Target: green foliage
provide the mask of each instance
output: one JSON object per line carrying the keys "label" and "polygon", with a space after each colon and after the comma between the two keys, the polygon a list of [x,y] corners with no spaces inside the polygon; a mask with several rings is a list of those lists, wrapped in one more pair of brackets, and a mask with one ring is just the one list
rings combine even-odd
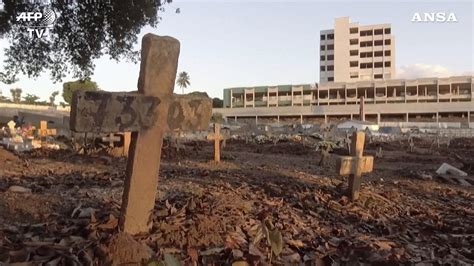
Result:
{"label": "green foliage", "polygon": [[99,88],[96,82],[86,80],[84,81],[79,80],[77,81],[67,82],[63,84],[63,92],[62,96],[66,102],[70,105],[71,104],[73,92],[77,90],[84,90],[95,91],[99,90]]}
{"label": "green foliage", "polygon": [[224,121],[223,114],[219,113],[213,113],[211,118],[211,122],[216,123],[221,123],[221,125]]}
{"label": "green foliage", "polygon": [[21,98],[22,90],[21,88],[17,88],[15,89],[11,89],[10,91],[12,96],[11,99],[12,97],[12,102],[17,103],[17,104],[21,102]]}
{"label": "green foliage", "polygon": [[11,102],[8,98],[3,95],[2,91],[0,91],[0,102]]}
{"label": "green foliage", "polygon": [[184,95],[184,89],[187,88],[190,84],[190,77],[188,73],[184,71],[179,73],[176,83],[181,89],[182,87],[182,92]]}
{"label": "green foliage", "polygon": [[215,108],[223,108],[223,100],[222,100],[218,98],[213,98],[213,102],[212,107]]}
{"label": "green foliage", "polygon": [[8,76],[8,75],[2,72],[0,72],[0,82],[7,84],[12,84],[16,82],[17,81],[19,80],[15,77],[15,75]]}
{"label": "green foliage", "polygon": [[207,97],[209,97],[207,93],[205,92],[193,91],[195,92],[192,92],[186,95],[194,96],[205,97],[209,98]]}
{"label": "green foliage", "polygon": [[59,95],[59,91],[54,91],[49,98],[49,105],[51,106],[55,106],[55,100],[58,95]]}
{"label": "green foliage", "polygon": [[24,103],[29,104],[36,104],[37,100],[41,99],[37,96],[32,94],[26,94],[28,95],[24,96]]}
{"label": "green foliage", "polygon": [[[107,54],[112,59],[118,61],[124,59],[137,63],[139,59],[139,52],[135,48],[141,29],[146,26],[156,27],[161,19],[157,12],[164,12],[164,4],[173,2],[170,0],[131,0],[109,1],[83,1],[77,0],[63,1],[32,1],[2,0],[4,11],[0,13],[0,37],[11,45],[5,49],[4,71],[0,78],[0,82],[11,82],[17,74],[21,73],[31,77],[37,77],[44,71],[50,71],[53,81],[60,81],[71,72],[76,79],[87,79],[93,74],[95,66],[93,61]],[[47,38],[31,38],[24,27],[20,27],[15,17],[20,11],[53,10],[56,14],[57,18]]]}

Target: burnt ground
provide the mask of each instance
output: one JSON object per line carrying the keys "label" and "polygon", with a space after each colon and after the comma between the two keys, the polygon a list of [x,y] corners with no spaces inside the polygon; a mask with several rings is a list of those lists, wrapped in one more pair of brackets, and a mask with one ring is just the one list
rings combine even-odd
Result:
{"label": "burnt ground", "polygon": [[[156,205],[152,217],[153,226],[150,234],[133,237],[137,241],[151,248],[154,260],[161,260],[166,253],[168,263],[175,258],[185,264],[221,265],[244,261],[250,264],[295,264],[322,265],[334,262],[345,264],[417,264],[474,264],[474,188],[436,179],[435,171],[444,161],[461,168],[458,157],[469,159],[474,157],[474,139],[453,140],[450,148],[443,147],[433,152],[418,138],[416,153],[406,153],[406,143],[383,143],[384,157],[375,159],[375,172],[364,176],[360,199],[352,204],[344,195],[347,183],[345,178],[337,176],[332,165],[318,167],[319,153],[298,143],[286,143],[258,145],[235,141],[229,143],[223,152],[223,162],[217,165],[211,161],[213,148],[209,143],[190,143],[184,150],[176,151],[169,148],[164,150]],[[34,265],[51,262],[47,265],[102,264],[122,246],[132,249],[122,242],[111,248],[111,239],[118,234],[117,219],[119,213],[126,160],[101,156],[84,156],[65,151],[60,152],[41,150],[17,156],[0,148],[0,263],[29,262],[21,265]],[[31,189],[31,193],[9,191],[11,185]],[[375,154],[376,144],[368,144],[366,154]],[[467,169],[470,176],[474,176],[474,171]]]}

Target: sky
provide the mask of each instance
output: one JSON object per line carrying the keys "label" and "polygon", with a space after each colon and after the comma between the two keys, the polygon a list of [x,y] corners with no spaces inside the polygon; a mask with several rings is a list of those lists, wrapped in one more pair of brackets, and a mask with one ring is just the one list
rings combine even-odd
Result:
{"label": "sky", "polygon": [[[191,86],[185,92],[205,91],[212,97],[222,98],[224,88],[243,86],[314,83],[319,81],[319,31],[333,28],[334,18],[348,16],[360,25],[390,23],[396,43],[396,63],[398,78],[410,78],[474,74],[474,14],[474,1],[451,1],[447,2],[425,1],[400,2],[396,1],[247,1],[208,1],[174,0],[162,14],[163,21],[155,28],[145,27],[141,34],[150,33],[173,36],[179,40],[181,44],[178,72],[185,71],[190,75]],[[92,80],[97,82],[102,90],[113,91],[131,91],[136,90],[139,71],[139,64],[111,61],[105,57],[96,61],[96,68]],[[20,87],[26,93],[36,94],[46,101],[54,90],[62,91],[62,83],[51,82],[48,72],[35,80],[21,75],[19,82],[12,85],[0,84],[0,88],[4,96],[10,96],[9,88]],[[416,12],[436,12],[455,13],[458,23],[415,23],[411,21]],[[3,51],[8,43],[4,40],[0,40],[0,62],[4,60]],[[181,8],[179,15],[174,12],[174,8]],[[175,85],[175,92],[181,93],[181,89]],[[4,67],[0,64],[0,71]],[[140,40],[136,47],[141,45]]]}

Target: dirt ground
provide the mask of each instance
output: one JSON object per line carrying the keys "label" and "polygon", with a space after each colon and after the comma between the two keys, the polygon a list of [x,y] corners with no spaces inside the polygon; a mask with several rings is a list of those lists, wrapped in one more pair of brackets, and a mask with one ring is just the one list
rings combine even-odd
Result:
{"label": "dirt ground", "polygon": [[[223,152],[223,163],[217,164],[211,161],[213,148],[209,143],[190,143],[180,152],[169,148],[164,150],[156,204],[152,217],[153,226],[150,234],[122,239],[118,233],[118,221],[126,163],[126,159],[103,156],[81,156],[68,151],[54,151],[40,150],[17,156],[0,148],[0,264],[35,265],[73,265],[132,264],[137,260],[146,259],[149,265],[158,265],[162,259],[170,266],[177,261],[187,265],[268,265],[329,265],[333,263],[353,265],[363,264],[474,265],[474,190],[472,186],[464,186],[436,178],[435,170],[444,162],[463,167],[458,158],[474,158],[474,139],[453,140],[449,149],[445,147],[430,151],[420,138],[414,153],[407,153],[407,144],[397,142],[380,144],[383,148],[383,158],[376,158],[374,172],[364,176],[360,199],[352,204],[345,195],[347,178],[337,176],[333,165],[318,166],[320,156],[318,152],[299,143],[285,143],[258,145],[235,141],[228,143]],[[379,144],[368,144],[366,154],[374,154]],[[121,247],[127,247],[126,259],[120,260]],[[474,175],[473,169],[467,169],[471,179]],[[12,186],[19,187],[26,191],[13,190]]]}

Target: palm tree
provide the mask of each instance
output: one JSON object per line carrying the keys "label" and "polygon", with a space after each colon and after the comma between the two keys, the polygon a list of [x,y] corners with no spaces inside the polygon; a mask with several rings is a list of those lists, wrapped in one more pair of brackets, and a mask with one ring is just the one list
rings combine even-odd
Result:
{"label": "palm tree", "polygon": [[182,92],[184,95],[184,89],[188,87],[190,84],[190,78],[188,73],[184,71],[179,73],[178,78],[176,82],[178,85],[178,86],[182,88]]}

